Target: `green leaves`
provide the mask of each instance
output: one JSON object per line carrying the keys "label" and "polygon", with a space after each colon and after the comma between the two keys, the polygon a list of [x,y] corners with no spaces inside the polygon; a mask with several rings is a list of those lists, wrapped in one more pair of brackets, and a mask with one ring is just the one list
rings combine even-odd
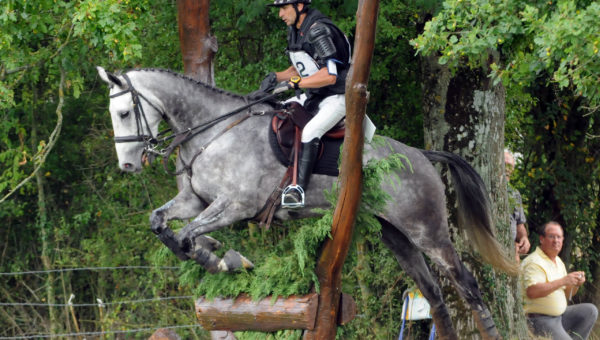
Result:
{"label": "green leaves", "polygon": [[587,98],[592,106],[600,105],[600,93],[597,86],[600,73],[600,62],[598,51],[598,38],[600,30],[597,20],[600,10],[600,4],[593,2],[586,7],[575,1],[560,1],[556,4],[552,3],[533,3],[519,0],[503,1],[472,1],[450,0],[444,2],[444,9],[426,25],[424,33],[410,42],[418,52],[427,55],[440,53],[440,64],[448,64],[452,69],[464,64],[473,67],[484,66],[490,51],[502,52],[502,59],[490,75],[502,79],[505,86],[516,86],[520,88],[530,85],[538,74],[545,72],[552,75],[551,79],[561,88],[572,86],[576,94]]}

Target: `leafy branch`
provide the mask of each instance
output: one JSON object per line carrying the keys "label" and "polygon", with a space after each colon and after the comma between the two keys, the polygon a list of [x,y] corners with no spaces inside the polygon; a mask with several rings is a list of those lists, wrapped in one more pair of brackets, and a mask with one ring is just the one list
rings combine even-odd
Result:
{"label": "leafy branch", "polygon": [[47,157],[53,148],[60,134],[63,119],[62,110],[64,101],[65,72],[61,65],[60,70],[61,77],[58,89],[59,101],[56,109],[57,121],[56,125],[49,138],[49,141],[35,158],[37,165],[31,174],[23,180],[0,200],[0,204],[2,203],[34,177],[45,163]]}
{"label": "leafy branch", "polygon": [[55,52],[47,58],[43,58],[35,62],[28,65],[24,65],[10,70],[6,70],[4,65],[0,65],[0,81],[2,81],[9,75],[23,71],[26,71],[32,68],[43,65],[44,62],[52,59],[61,53],[62,50],[69,44],[74,28],[74,24],[72,24],[70,28],[67,36],[63,43],[59,46]]}

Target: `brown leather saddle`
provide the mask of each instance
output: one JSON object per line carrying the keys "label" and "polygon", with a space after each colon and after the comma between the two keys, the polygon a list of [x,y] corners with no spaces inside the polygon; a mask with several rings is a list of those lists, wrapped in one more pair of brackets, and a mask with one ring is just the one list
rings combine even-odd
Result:
{"label": "brown leather saddle", "polygon": [[[285,165],[289,166],[293,155],[294,141],[299,138],[302,130],[310,120],[312,116],[303,106],[295,102],[287,104],[286,109],[277,112],[273,116],[271,123],[272,134],[276,137],[277,146],[282,154],[286,161],[279,160]],[[319,160],[328,155],[325,151],[330,143],[335,140],[333,144],[339,149],[340,143],[343,139],[345,131],[345,120],[343,119],[323,136],[320,147],[319,156]],[[335,166],[337,169],[337,155],[335,155]],[[337,176],[337,173],[323,173],[326,174]],[[319,173],[319,170],[314,172]],[[318,166],[315,168],[318,170]]]}
{"label": "brown leather saddle", "polygon": [[[295,153],[299,153],[300,138],[302,129],[312,117],[303,106],[294,102],[287,105],[285,109],[275,111],[269,127],[269,143],[278,160],[288,169],[280,183],[273,191],[262,209],[254,219],[260,222],[260,225],[268,229],[272,221],[274,213],[281,204],[281,195],[285,187],[292,182],[296,171],[294,164]],[[345,131],[344,119],[331,130],[321,138],[320,152],[313,173],[335,176],[339,176],[338,161],[339,155]]]}

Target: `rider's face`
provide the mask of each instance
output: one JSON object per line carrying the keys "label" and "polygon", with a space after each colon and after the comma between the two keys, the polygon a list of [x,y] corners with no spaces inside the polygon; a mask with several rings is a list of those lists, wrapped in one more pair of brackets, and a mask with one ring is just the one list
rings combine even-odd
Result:
{"label": "rider's face", "polygon": [[[287,26],[292,26],[296,20],[296,16],[297,16],[296,12],[293,6],[293,4],[289,4],[279,7],[279,17],[285,22]],[[301,10],[303,5],[304,4],[297,4],[300,11]]]}

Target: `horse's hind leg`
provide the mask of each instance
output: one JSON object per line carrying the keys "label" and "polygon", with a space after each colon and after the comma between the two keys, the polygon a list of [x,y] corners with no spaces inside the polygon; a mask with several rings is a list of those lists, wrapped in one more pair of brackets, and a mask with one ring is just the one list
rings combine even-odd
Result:
{"label": "horse's hind leg", "polygon": [[404,270],[416,283],[424,296],[428,301],[431,307],[431,312],[438,334],[438,339],[451,340],[457,339],[448,311],[443,301],[441,290],[431,273],[427,264],[420,250],[415,247],[408,239],[405,235],[387,221],[380,219],[382,227],[382,241],[391,249],[399,263]]}
{"label": "horse's hind leg", "polygon": [[451,280],[460,296],[467,302],[471,309],[478,329],[484,339],[501,339],[488,308],[483,301],[478,285],[473,275],[469,272],[460,259],[449,239],[437,242],[435,248],[424,249],[425,252]]}

